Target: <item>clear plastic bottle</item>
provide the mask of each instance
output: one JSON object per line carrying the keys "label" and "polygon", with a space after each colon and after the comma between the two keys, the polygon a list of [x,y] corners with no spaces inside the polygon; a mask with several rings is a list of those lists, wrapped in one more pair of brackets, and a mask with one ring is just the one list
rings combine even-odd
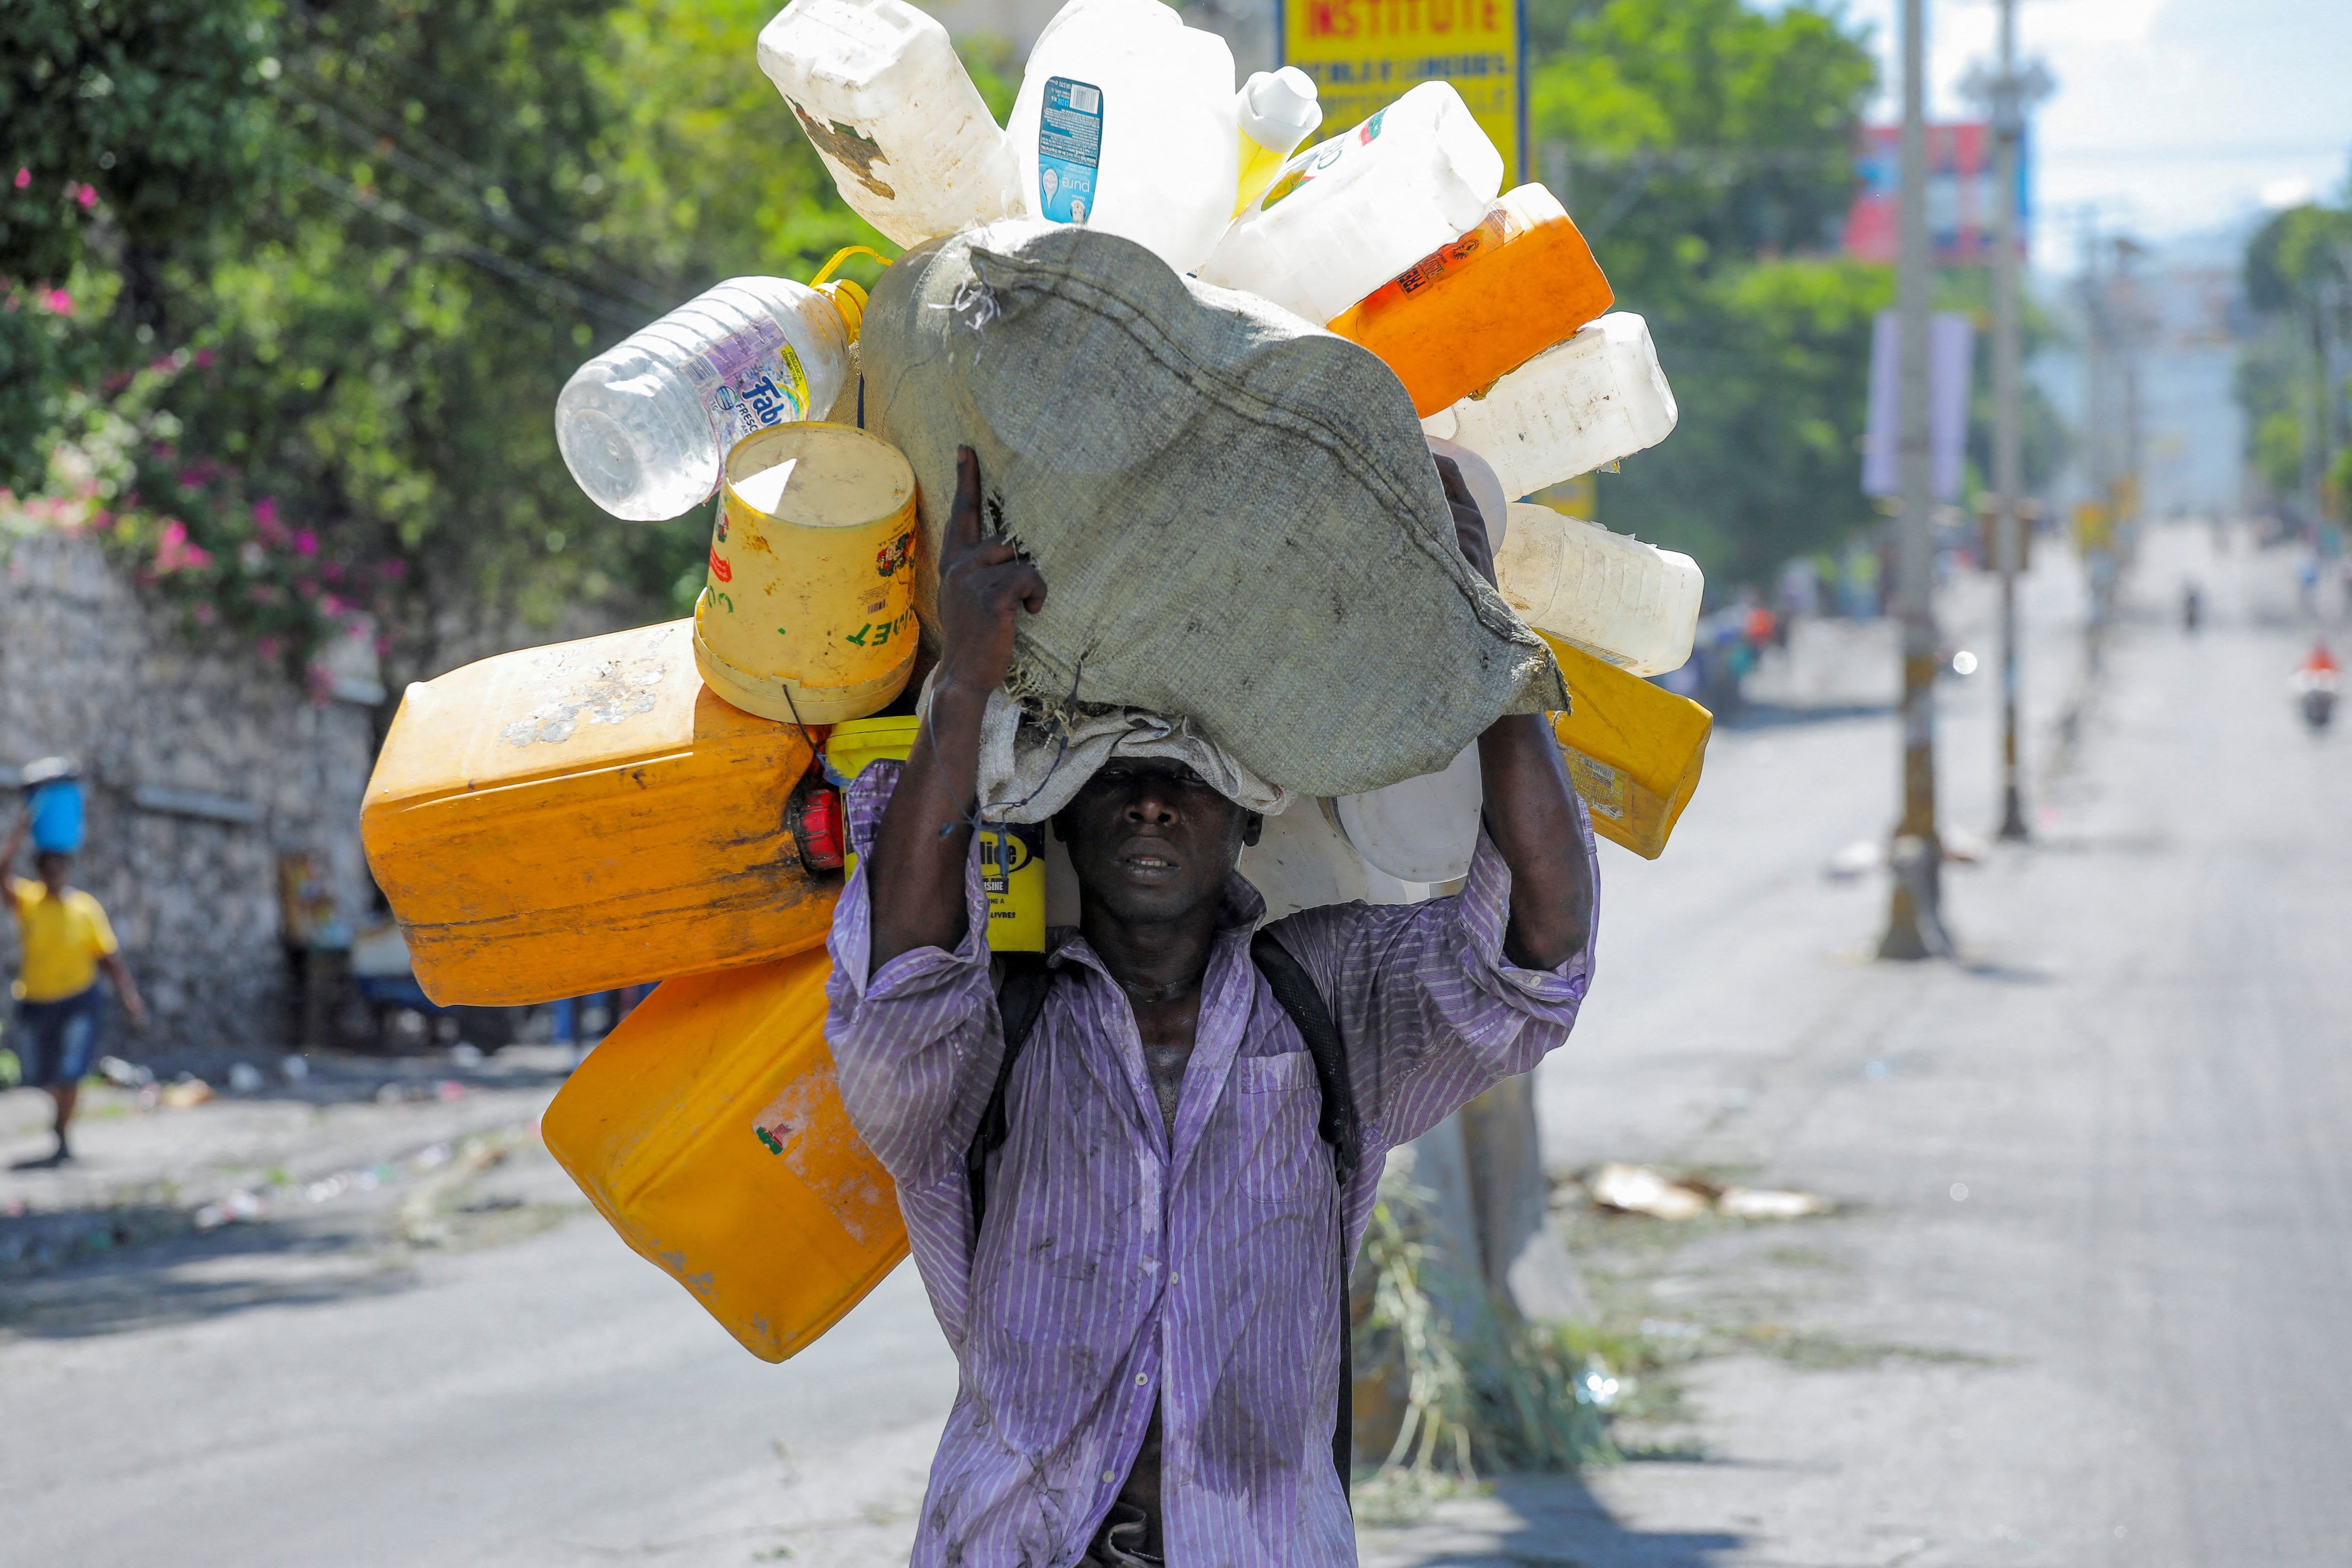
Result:
{"label": "clear plastic bottle", "polygon": [[1530,625],[1637,675],[1659,674],[1678,668],[1688,660],[1695,637],[1704,584],[1703,572],[1688,556],[1656,548],[1541,506],[1514,501],[1507,538],[1495,555],[1498,586],[1504,597]]}
{"label": "clear plastic bottle", "polygon": [[756,48],[760,65],[783,96],[852,208],[898,245],[908,246],[1024,211],[1009,144],[970,79],[940,22],[902,0],[793,0],[761,30]]}
{"label": "clear plastic bottle", "polygon": [[1234,217],[1257,200],[1279,172],[1284,161],[1322,123],[1323,114],[1313,78],[1297,67],[1285,67],[1276,71],[1254,73],[1236,95],[1235,107],[1240,133],[1238,185]]}
{"label": "clear plastic bottle", "polygon": [[1203,281],[1255,292],[1320,326],[1433,251],[1479,224],[1502,184],[1503,159],[1450,83],[1431,80],[1417,86],[1360,125],[1293,156],[1259,200],[1234,221],[1199,272]]}
{"label": "clear plastic bottle", "polygon": [[1024,197],[1035,215],[1114,233],[1146,246],[1180,274],[1199,267],[1231,219],[1238,172],[1239,146],[1232,52],[1221,37],[1184,26],[1174,10],[1156,0],[1070,0],[1037,38],[1007,128]]}
{"label": "clear plastic bottle", "polygon": [[745,277],[725,281],[581,367],[562,390],[556,410],[557,442],[570,471],[590,498],[614,517],[648,522],[680,516],[716,492],[725,455],[740,437],[770,425],[824,415],[842,389],[865,293],[850,282],[808,287],[782,277]]}
{"label": "clear plastic bottle", "polygon": [[1502,377],[1484,392],[1422,420],[1425,434],[1457,442],[1486,457],[1513,499],[1599,468],[1662,442],[1674,429],[1679,413],[1643,317],[1612,311]]}

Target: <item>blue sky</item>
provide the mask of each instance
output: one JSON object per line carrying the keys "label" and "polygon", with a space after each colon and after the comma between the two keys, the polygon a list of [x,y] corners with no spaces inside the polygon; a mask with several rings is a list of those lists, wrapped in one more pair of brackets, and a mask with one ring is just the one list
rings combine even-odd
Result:
{"label": "blue sky", "polygon": [[[2020,53],[2044,60],[2059,84],[2038,115],[2036,262],[2044,267],[2072,267],[2078,210],[2095,204],[2103,228],[2129,230],[2155,241],[2178,239],[2242,222],[2266,206],[2341,193],[2352,160],[2352,0],[2019,0]],[[1993,57],[1998,11],[1990,0],[1928,0],[1932,118],[1974,117],[1958,86],[1971,62]],[[1846,16],[1874,25],[1888,82],[1894,84],[1896,0],[1847,0]]]}

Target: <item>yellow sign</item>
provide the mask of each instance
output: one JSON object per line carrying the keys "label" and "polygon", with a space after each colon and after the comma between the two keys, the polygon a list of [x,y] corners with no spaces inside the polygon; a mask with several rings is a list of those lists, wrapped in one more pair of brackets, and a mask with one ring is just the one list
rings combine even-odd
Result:
{"label": "yellow sign", "polygon": [[2078,550],[2104,549],[2110,547],[2114,531],[2113,515],[2108,507],[2098,502],[2086,500],[2077,504],[2074,516],[2074,538]]}
{"label": "yellow sign", "polygon": [[1350,129],[1424,80],[1449,80],[1505,158],[1505,190],[1521,183],[1527,129],[1523,0],[1277,0],[1281,63],[1298,67],[1315,80],[1324,112],[1322,134],[1331,136]]}

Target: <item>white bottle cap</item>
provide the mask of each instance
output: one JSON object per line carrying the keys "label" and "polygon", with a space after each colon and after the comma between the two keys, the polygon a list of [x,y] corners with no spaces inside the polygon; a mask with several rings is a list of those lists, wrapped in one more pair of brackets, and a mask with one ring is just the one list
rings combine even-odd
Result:
{"label": "white bottle cap", "polygon": [[1323,117],[1313,79],[1297,67],[1286,67],[1276,71],[1253,73],[1241,91],[1239,105],[1241,130],[1262,145],[1286,152],[1317,130]]}

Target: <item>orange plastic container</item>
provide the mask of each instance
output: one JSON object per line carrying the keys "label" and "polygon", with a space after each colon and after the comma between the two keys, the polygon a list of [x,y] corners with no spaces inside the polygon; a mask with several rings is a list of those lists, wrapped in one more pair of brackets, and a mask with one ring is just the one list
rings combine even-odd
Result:
{"label": "orange plastic container", "polygon": [[909,1250],[893,1182],[849,1123],[823,1035],[829,957],[822,949],[779,961],[664,983],[586,1058],[543,1114],[541,1131],[551,1152],[633,1249],[673,1277],[746,1348],[766,1361],[782,1361],[815,1341],[881,1281]]}
{"label": "orange plastic container", "polygon": [[1647,859],[1658,858],[1697,786],[1712,727],[1712,715],[1705,707],[1539,632],[1555,654],[1570,693],[1572,711],[1551,718],[1572,786],[1588,804],[1595,831]]}
{"label": "orange plastic container", "polygon": [[1583,236],[1556,198],[1540,184],[1528,184],[1497,197],[1481,224],[1421,261],[1328,324],[1330,330],[1374,351],[1398,374],[1424,418],[1474,393],[1606,312],[1614,296]]}
{"label": "orange plastic container", "polygon": [[706,690],[696,668],[688,622],[679,622],[484,660],[408,689],[370,780],[360,823],[371,867],[405,935],[416,979],[439,1004],[520,1005],[772,959],[824,942],[840,879],[804,872],[787,818],[788,799],[812,762],[808,732],[741,712]]}

